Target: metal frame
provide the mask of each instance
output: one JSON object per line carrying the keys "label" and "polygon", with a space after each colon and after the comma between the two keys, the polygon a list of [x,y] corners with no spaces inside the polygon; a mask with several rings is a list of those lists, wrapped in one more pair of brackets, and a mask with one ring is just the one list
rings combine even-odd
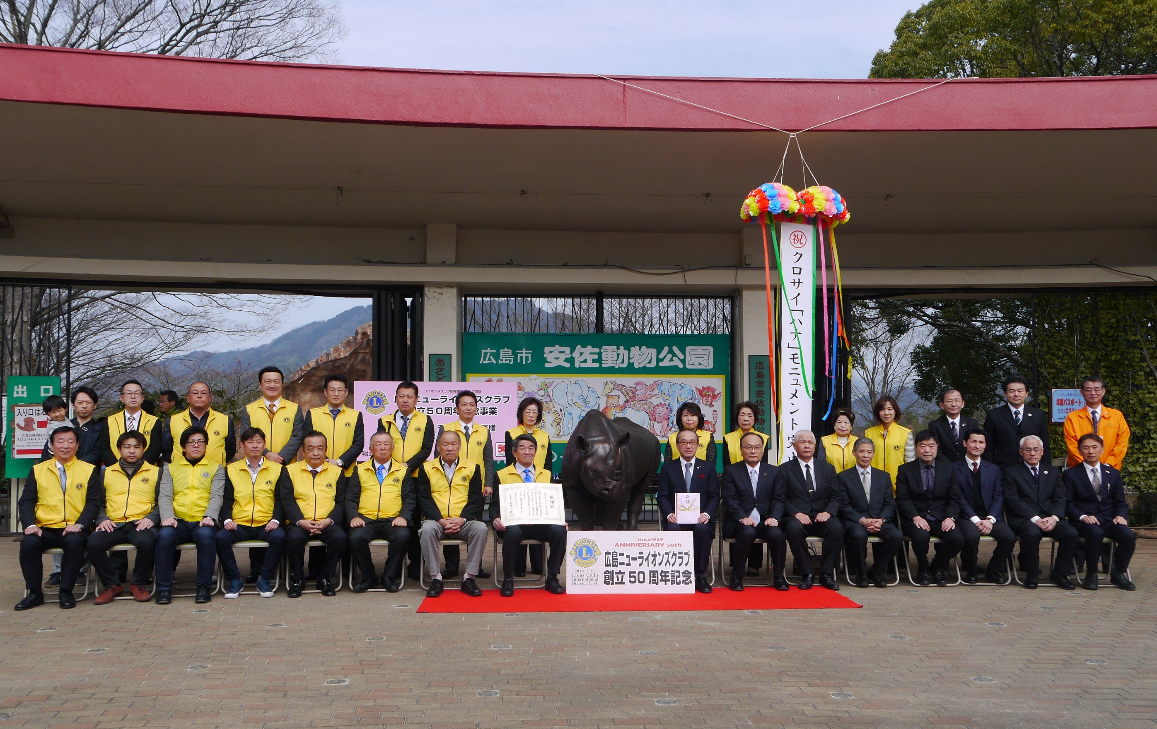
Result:
{"label": "metal frame", "polygon": [[[534,577],[514,577],[515,589],[540,589],[544,587],[547,577],[545,573],[545,565],[547,545],[545,541],[529,539],[520,540],[520,545],[542,545],[544,550],[543,558],[544,562],[544,574]],[[499,577],[498,562],[501,541],[495,531],[493,542],[492,579],[495,587],[500,589],[502,581]],[[520,585],[519,581],[533,583]]]}
{"label": "metal frame", "polygon": [[[83,577],[85,585],[82,595],[76,598],[78,603],[86,598],[89,594],[94,576],[92,568],[88,562],[86,557],[84,562],[78,575],[78,580]],[[63,549],[58,547],[44,550],[41,556],[42,564],[44,555],[54,555],[58,554],[63,555]],[[46,600],[51,597],[59,598],[59,590],[54,593],[45,592],[41,584],[41,591],[44,595]],[[30,592],[25,587],[24,594],[25,598]]]}
{"label": "metal frame", "polygon": [[[401,575],[399,583],[400,589],[404,589],[406,580],[408,554],[403,554]],[[349,579],[351,590],[354,583],[354,572],[357,568],[357,563],[356,559],[351,559],[350,564],[350,575]],[[384,546],[389,547],[389,540],[381,539],[376,539],[369,542],[369,546],[371,549],[376,546],[380,547]],[[372,592],[388,592],[384,586],[366,590],[367,593]],[[344,571],[339,563],[339,573]]]}
{"label": "metal frame", "polygon": [[[1098,585],[1111,584],[1113,583],[1102,580],[1101,574],[1107,574],[1111,575],[1111,571],[1117,545],[1117,541],[1106,538],[1104,541],[1108,541],[1110,545],[1109,566],[1109,572],[1103,573],[1100,568],[1100,559],[1095,569],[1098,580]],[[1075,575],[1079,578],[1080,574],[1077,562],[1077,555],[1074,553],[1073,566]],[[1128,580],[1132,581],[1131,570],[1127,568],[1125,574]],[[1082,537],[1078,541],[1083,544],[1087,541]]]}
{"label": "metal frame", "polygon": [[[1049,561],[1049,574],[1053,571],[1054,567],[1056,547],[1056,540],[1051,537],[1042,537],[1041,542],[1047,541],[1051,545]],[[1010,565],[1012,581],[1019,585],[1025,584],[1020,578],[1018,573],[1016,561],[1010,557]]]}
{"label": "metal frame", "polygon": [[[259,540],[243,540],[233,544],[233,552],[240,548],[269,548],[268,542]],[[282,565],[280,563],[275,571],[275,581],[273,587],[273,592],[276,593],[280,586],[281,580]],[[255,587],[248,591],[244,584],[244,580],[242,580],[243,584],[238,596],[249,594],[250,595],[259,595]],[[219,559],[218,562],[218,579],[223,591],[224,571]],[[284,554],[282,564],[284,563]]]}
{"label": "metal frame", "polygon": [[[420,552],[419,569],[419,584],[423,590],[428,590],[429,586],[427,583],[427,574],[424,563],[424,553]],[[467,540],[457,539],[440,539],[438,543],[439,547],[452,546],[467,547]],[[465,577],[464,571],[462,579],[456,579],[452,581],[460,584]],[[444,580],[444,584],[449,581]]]}
{"label": "metal frame", "polygon": [[[290,583],[289,567],[287,557],[283,551],[282,560],[282,564],[279,569],[284,571],[287,590]],[[340,560],[336,570],[338,578],[334,591],[342,591],[344,572]],[[308,540],[305,546],[306,551],[313,547],[326,547],[325,543],[319,540]],[[302,594],[320,594],[322,590],[315,588],[311,589],[303,589]],[[351,572],[353,567],[351,564]]]}
{"label": "metal frame", "polygon": [[[817,544],[822,545],[825,538],[820,536],[808,536],[804,539],[808,547],[808,558],[815,554],[822,555],[822,550],[818,552],[812,549],[813,545]],[[841,549],[841,556],[840,561],[842,565],[845,561],[843,557],[843,552]],[[840,565],[837,565],[835,578],[838,579],[838,574]],[[792,585],[797,585],[797,583],[793,583],[790,578],[786,580]],[[798,580],[802,583],[802,577]],[[797,576],[792,575],[793,578]]]}
{"label": "metal frame", "polygon": [[[719,541],[719,549],[718,560],[720,580],[723,581],[726,574],[724,563],[724,545],[734,544],[737,541],[733,538],[723,538],[721,537]],[[765,559],[765,566],[759,570],[761,574],[766,571],[766,578],[762,578],[758,576],[752,579],[763,581],[751,583],[755,586],[772,585],[773,576],[773,570]],[[765,540],[756,538],[752,544],[765,545]],[[713,569],[712,582],[714,582],[714,559],[713,562]],[[746,573],[746,564],[742,567]],[[736,567],[732,564],[732,571]]]}
{"label": "metal frame", "polygon": [[[905,536],[903,542],[903,547],[905,555],[905,566],[909,582],[914,586],[921,586],[914,580],[914,573],[911,569],[911,546],[912,540]],[[951,558],[957,574],[957,578],[955,582],[950,582],[947,586],[957,586],[963,584],[963,576],[960,569],[959,555],[955,555]],[[937,537],[930,537],[930,548],[936,544],[941,543],[941,539]]]}
{"label": "metal frame", "polygon": [[[887,583],[888,585],[893,587],[899,585],[900,581],[900,573],[898,557],[900,552],[897,551],[892,560],[896,573],[894,581]],[[840,561],[843,563],[845,578],[849,585],[855,586],[850,576],[850,570],[848,562],[846,558],[846,542],[845,545],[844,558]],[[867,544],[878,544],[883,543],[883,539],[875,536],[868,536]]]}

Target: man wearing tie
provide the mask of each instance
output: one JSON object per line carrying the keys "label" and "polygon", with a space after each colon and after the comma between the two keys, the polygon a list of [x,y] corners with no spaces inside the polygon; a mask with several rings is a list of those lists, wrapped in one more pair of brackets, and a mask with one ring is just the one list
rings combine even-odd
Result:
{"label": "man wearing tie", "polygon": [[1038,437],[1043,445],[1041,461],[1048,465],[1051,461],[1048,431],[1048,418],[1042,410],[1026,405],[1027,383],[1023,378],[1016,376],[1006,379],[1002,388],[1008,403],[988,411],[984,427],[987,441],[985,458],[1003,468],[1020,463],[1020,439],[1030,435]]}
{"label": "man wearing tie", "polygon": [[[904,535],[910,539],[919,564],[915,582],[925,587],[933,581],[940,587],[947,586],[946,569],[949,561],[962,550],[964,541],[960,530],[955,527],[960,513],[960,488],[953,465],[937,459],[938,445],[931,431],[925,430],[915,434],[917,460],[901,465],[897,475],[896,499]],[[939,538],[934,559],[930,567],[927,558],[931,537]]]}
{"label": "man wearing tie", "polygon": [[1080,435],[1078,447],[1083,463],[1064,472],[1063,479],[1067,494],[1066,507],[1069,521],[1084,540],[1086,574],[1080,585],[1086,589],[1095,590],[1098,586],[1098,570],[1104,538],[1108,538],[1117,543],[1110,571],[1110,581],[1121,589],[1131,591],[1136,588],[1127,575],[1128,566],[1135,549],[1136,535],[1128,526],[1128,506],[1125,500],[1123,484],[1120,471],[1102,461],[1104,449],[1101,436],[1091,433]]}
{"label": "man wearing tie", "polygon": [[1004,493],[1001,468],[982,459],[987,440],[985,432],[977,427],[964,432],[965,459],[955,464],[958,481],[961,485],[961,510],[963,518],[957,525],[964,539],[964,545],[960,556],[965,575],[963,579],[966,584],[976,584],[978,580],[978,551],[981,536],[991,536],[997,543],[986,570],[983,580],[1000,585],[1007,584],[1005,569],[1016,545],[1016,535],[1004,521]]}
{"label": "man wearing tie", "polygon": [[1120,471],[1128,448],[1130,430],[1122,412],[1105,406],[1103,400],[1106,390],[1103,380],[1098,377],[1087,377],[1082,381],[1081,392],[1087,406],[1069,413],[1064,422],[1064,434],[1068,456],[1067,464],[1069,468],[1075,467],[1084,460],[1079,448],[1079,438],[1088,432],[1097,435],[1103,440],[1102,462]]}
{"label": "man wearing tie", "polygon": [[1060,469],[1041,463],[1045,448],[1038,436],[1025,436],[1020,443],[1021,462],[1005,467],[1003,475],[1005,505],[1010,525],[1020,539],[1020,564],[1026,575],[1024,586],[1029,589],[1037,589],[1039,573],[1039,543],[1044,536],[1052,537],[1058,544],[1055,561],[1050,578],[1053,583],[1067,590],[1076,589],[1065,574],[1071,567],[1078,540],[1078,533],[1075,528],[1061,519],[1066,513],[1066,491],[1061,479]]}
{"label": "man wearing tie", "polygon": [[[838,481],[844,493],[839,513],[844,524],[847,560],[856,562],[856,577],[854,583],[857,587],[866,588],[871,584],[879,588],[887,588],[886,568],[901,548],[903,540],[901,532],[893,523],[896,511],[892,482],[888,472],[872,467],[875,445],[871,439],[859,438],[854,445],[853,451],[857,465],[839,474]],[[882,543],[875,545],[873,551],[874,563],[870,571],[866,569],[868,540],[870,536],[880,537]]]}
{"label": "man wearing tie", "polygon": [[143,411],[141,406],[144,400],[143,386],[136,380],[128,380],[120,387],[120,399],[123,405],[123,410],[106,418],[106,437],[101,445],[102,460],[105,467],[111,467],[119,461],[119,449],[117,445],[120,436],[127,432],[139,432],[145,437],[146,443],[142,461],[156,465],[161,454],[163,440],[161,419]]}
{"label": "man wearing tie", "polygon": [[843,544],[844,530],[838,516],[842,499],[835,469],[829,463],[815,460],[816,440],[812,431],[802,430],[795,434],[793,446],[797,455],[781,465],[777,477],[777,491],[784,497],[784,534],[796,561],[803,571],[800,589],[811,589],[814,580],[811,559],[806,540],[809,535],[823,537],[821,572],[818,583],[831,590],[839,590],[838,584],[834,578]]}
{"label": "man wearing tie", "polygon": [[[711,556],[711,548],[714,536],[714,519],[720,498],[720,493],[717,472],[707,462],[696,457],[699,446],[699,437],[695,430],[683,429],[677,433],[676,446],[681,458],[671,461],[665,461],[661,469],[657,497],[664,530],[692,530],[694,542],[694,563],[696,590],[702,593],[709,593],[713,590],[706,579],[706,572]],[[696,524],[678,524],[675,512],[675,492],[686,493],[698,493],[700,498],[700,513]]]}
{"label": "man wearing tie", "polygon": [[731,563],[732,567],[729,589],[742,592],[744,570],[755,539],[760,539],[770,546],[773,566],[772,587],[785,592],[789,587],[784,574],[786,553],[786,538],[780,526],[783,515],[783,497],[776,490],[779,467],[764,463],[764,436],[753,431],[742,436],[739,443],[742,461],[728,465],[724,470],[721,488],[721,503],[724,513],[722,531],[724,539],[735,539]]}
{"label": "man wearing tie", "polygon": [[[396,411],[379,419],[377,431],[389,433],[395,440],[394,458],[406,464],[408,475],[414,476],[430,456],[435,440],[435,429],[428,415],[416,409],[419,393],[417,384],[405,380],[397,386],[395,396]],[[419,509],[410,523],[411,535],[408,551],[409,562],[408,575],[413,580],[419,580],[418,570],[421,558],[421,546],[419,530],[423,510]]]}
{"label": "man wearing tie", "polygon": [[944,392],[940,405],[945,414],[927,424],[929,429],[935,436],[938,446],[938,459],[954,463],[961,461],[965,456],[965,448],[963,444],[964,433],[971,429],[980,429],[979,422],[962,414],[965,403],[959,390],[951,387]]}
{"label": "man wearing tie", "polygon": [[354,593],[362,593],[379,585],[370,550],[370,541],[382,538],[390,543],[381,581],[387,592],[399,592],[401,571],[411,537],[410,526],[417,501],[413,483],[405,464],[392,458],[395,446],[393,436],[379,431],[370,438],[371,458],[357,466],[345,489],[346,501],[344,512],[349,521],[348,545],[351,553],[359,568],[361,579],[351,587]]}
{"label": "man wearing tie", "polygon": [[346,549],[347,537],[343,527],[343,505],[345,498],[346,479],[340,467],[327,460],[327,440],[323,432],[311,431],[303,437],[305,460],[295,462],[282,469],[280,490],[283,512],[286,517],[285,548],[289,569],[288,598],[299,598],[303,593],[306,582],[304,570],[305,550],[308,540],[318,540],[324,544],[323,562],[317,578],[317,586],[323,596],[333,596],[336,592],[333,575]]}

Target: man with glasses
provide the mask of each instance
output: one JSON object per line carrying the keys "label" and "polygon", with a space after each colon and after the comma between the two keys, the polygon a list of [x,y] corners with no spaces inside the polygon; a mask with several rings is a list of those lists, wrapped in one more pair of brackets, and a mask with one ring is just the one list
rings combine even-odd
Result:
{"label": "man with glasses", "polygon": [[770,547],[772,558],[772,586],[781,592],[790,589],[784,574],[786,555],[786,538],[780,526],[783,517],[784,503],[782,493],[777,491],[778,467],[765,462],[765,437],[761,434],[753,431],[741,436],[739,442],[742,461],[728,465],[724,470],[719,499],[724,512],[722,531],[724,539],[735,539],[731,562],[732,572],[728,587],[734,591],[743,591],[744,571],[755,540],[760,539]]}
{"label": "man with glasses", "polygon": [[1063,429],[1068,454],[1067,465],[1071,469],[1084,462],[1079,445],[1081,436],[1091,433],[1099,436],[1104,444],[1101,462],[1120,471],[1129,445],[1130,429],[1121,411],[1107,407],[1103,403],[1106,390],[1103,380],[1098,377],[1087,377],[1082,381],[1081,393],[1085,402],[1085,407],[1069,413],[1065,420]]}
{"label": "man with glasses", "polygon": [[[661,523],[664,530],[693,530],[695,587],[698,592],[707,594],[713,591],[705,575],[711,559],[711,549],[714,536],[714,521],[720,500],[720,491],[717,474],[712,463],[698,458],[699,436],[695,430],[683,429],[677,433],[676,442],[679,458],[664,462],[660,472],[657,500],[662,518]],[[678,524],[675,509],[675,493],[698,493],[700,498],[698,519],[695,524]]]}
{"label": "man with glasses", "polygon": [[[349,525],[348,546],[360,572],[360,580],[352,585],[353,592],[361,593],[382,584],[387,592],[394,593],[400,590],[401,572],[410,540],[409,524],[413,521],[416,502],[414,483],[405,464],[393,459],[395,441],[390,434],[379,431],[370,437],[371,458],[358,465],[346,485],[344,513]],[[370,542],[376,539],[385,540],[390,544],[380,583],[377,577],[370,550]]]}
{"label": "man with glasses", "polygon": [[1019,564],[1026,574],[1024,587],[1035,590],[1038,586],[1039,569],[1039,546],[1043,537],[1050,537],[1057,541],[1057,549],[1050,581],[1068,591],[1076,588],[1065,574],[1070,570],[1078,541],[1078,532],[1073,526],[1062,520],[1066,512],[1067,491],[1061,477],[1061,469],[1041,462],[1046,449],[1038,436],[1025,436],[1020,443],[1020,462],[1005,467],[1003,481],[1006,513],[1011,527],[1020,540]]}
{"label": "man with glasses", "polygon": [[121,435],[127,432],[140,432],[145,438],[145,448],[142,461],[156,465],[160,459],[163,440],[161,419],[146,412],[141,408],[145,398],[143,387],[138,380],[128,380],[120,387],[120,399],[123,405],[122,410],[106,418],[106,427],[107,437],[102,444],[101,450],[103,463],[107,468],[115,465],[120,458],[117,444]]}
{"label": "man with glasses", "polygon": [[807,546],[807,537],[814,536],[823,538],[821,570],[818,580],[821,586],[834,591],[840,590],[835,576],[843,546],[844,530],[838,516],[842,500],[842,494],[834,467],[815,457],[817,446],[816,438],[809,429],[796,432],[793,441],[795,458],[789,458],[779,469],[777,486],[784,499],[784,517],[783,532],[795,560],[800,566],[802,577],[799,589],[811,589],[815,580],[812,568],[812,558]]}

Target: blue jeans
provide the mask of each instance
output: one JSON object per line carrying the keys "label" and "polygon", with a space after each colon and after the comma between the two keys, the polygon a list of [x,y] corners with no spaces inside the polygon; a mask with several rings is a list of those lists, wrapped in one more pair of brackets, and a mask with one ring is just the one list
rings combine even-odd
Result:
{"label": "blue jeans", "polygon": [[196,586],[212,587],[214,569],[216,561],[216,547],[215,536],[217,528],[213,526],[202,526],[197,522],[178,520],[176,527],[161,526],[157,540],[155,558],[156,586],[158,590],[171,590],[173,586],[173,566],[178,544],[195,543],[197,548],[197,569]]}
{"label": "blue jeans", "polygon": [[261,579],[273,581],[279,567],[286,540],[286,533],[280,526],[270,531],[265,531],[265,525],[251,527],[237,524],[236,529],[232,531],[222,528],[215,535],[217,551],[227,582],[241,579],[233,547],[236,542],[254,540],[267,542],[268,546],[260,572]]}

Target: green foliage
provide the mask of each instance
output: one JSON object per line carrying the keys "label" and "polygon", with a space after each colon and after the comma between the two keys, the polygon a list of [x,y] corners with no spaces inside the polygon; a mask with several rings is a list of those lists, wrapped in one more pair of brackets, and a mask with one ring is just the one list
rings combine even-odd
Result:
{"label": "green foliage", "polygon": [[896,37],[889,49],[879,51],[873,60],[870,78],[1032,77],[1147,74],[1157,73],[1157,0],[933,0],[904,15],[896,29]]}
{"label": "green foliage", "polygon": [[999,392],[999,383],[1016,371],[1009,362],[963,338],[938,331],[928,344],[916,347],[911,357],[917,373],[914,391],[922,400],[938,404],[945,390],[951,386],[961,392],[968,412],[977,415],[999,405],[1003,400]]}

